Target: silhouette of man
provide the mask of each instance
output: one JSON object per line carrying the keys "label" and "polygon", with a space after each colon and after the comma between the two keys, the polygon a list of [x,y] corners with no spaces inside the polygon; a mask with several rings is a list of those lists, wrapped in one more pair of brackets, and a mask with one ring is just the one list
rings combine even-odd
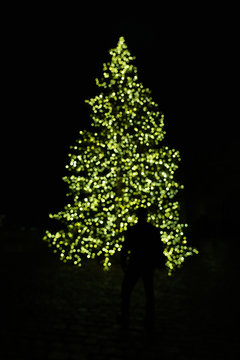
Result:
{"label": "silhouette of man", "polygon": [[124,328],[128,327],[129,323],[129,308],[131,293],[140,277],[142,279],[145,291],[146,299],[146,312],[144,324],[146,328],[152,328],[154,324],[154,289],[153,285],[154,275],[154,271],[156,267],[163,268],[166,260],[163,254],[163,249],[160,237],[159,230],[149,223],[147,221],[147,211],[143,207],[137,210],[138,223],[127,230],[125,234],[125,239],[121,253],[121,265],[124,272],[124,276],[122,286],[122,308],[121,321]]}

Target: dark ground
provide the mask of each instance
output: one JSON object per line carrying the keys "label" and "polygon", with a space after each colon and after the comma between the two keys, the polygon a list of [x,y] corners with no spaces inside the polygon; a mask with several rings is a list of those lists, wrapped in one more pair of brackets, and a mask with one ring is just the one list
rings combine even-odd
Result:
{"label": "dark ground", "polygon": [[131,308],[131,328],[127,331],[121,330],[116,319],[119,312],[122,272],[117,260],[113,265],[111,271],[105,273],[94,263],[88,263],[81,269],[61,263],[41,240],[41,235],[39,231],[6,232],[0,234],[3,247],[1,258],[1,271],[3,286],[1,294],[2,305],[1,338],[2,342],[0,359],[24,360],[29,359],[77,360],[88,359],[92,360],[139,359],[153,360],[158,359],[195,359],[237,359],[240,354],[238,327],[239,304],[237,266],[238,258],[233,246],[228,244],[228,240],[209,239],[205,238],[198,240],[199,255],[188,260],[182,269],[170,278],[164,273],[157,271],[155,281],[156,311],[156,328],[153,335],[143,329],[144,305],[144,290],[140,282],[133,293]]}

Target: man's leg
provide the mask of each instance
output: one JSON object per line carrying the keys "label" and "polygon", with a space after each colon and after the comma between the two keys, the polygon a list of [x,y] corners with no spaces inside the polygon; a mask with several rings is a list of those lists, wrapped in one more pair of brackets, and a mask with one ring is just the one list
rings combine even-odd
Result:
{"label": "man's leg", "polygon": [[128,325],[129,321],[129,310],[131,294],[137,282],[139,277],[139,273],[134,269],[132,268],[128,268],[125,274],[122,285],[122,319],[123,325],[129,326]]}
{"label": "man's leg", "polygon": [[154,294],[154,288],[153,284],[154,276],[154,271],[149,270],[143,273],[142,277],[145,290],[146,300],[146,306],[145,325],[146,327],[151,328],[154,326],[155,307]]}

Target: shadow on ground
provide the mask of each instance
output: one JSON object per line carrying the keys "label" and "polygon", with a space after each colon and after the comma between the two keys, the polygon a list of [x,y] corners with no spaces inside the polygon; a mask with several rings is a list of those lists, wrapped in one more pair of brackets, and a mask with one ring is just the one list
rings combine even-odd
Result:
{"label": "shadow on ground", "polygon": [[121,330],[117,322],[117,317],[120,307],[120,296],[122,273],[117,257],[110,272],[103,272],[95,262],[90,262],[82,269],[61,263],[41,239],[41,235],[38,231],[18,232],[9,232],[5,234],[2,230],[1,235],[4,250],[2,254],[1,271],[3,280],[2,305],[3,319],[1,329],[1,338],[3,342],[0,359],[48,359],[61,360],[68,359],[89,360],[142,359],[150,360],[161,359],[236,359],[240,349],[236,328],[239,304],[237,269],[237,254],[229,255],[228,242],[223,240],[203,239],[199,242],[200,254],[190,259],[173,277],[169,278],[165,272],[157,271],[155,278],[156,318],[156,330],[152,333],[145,331],[143,326],[144,310],[144,288],[140,282],[134,291],[131,304],[131,325],[128,331]]}

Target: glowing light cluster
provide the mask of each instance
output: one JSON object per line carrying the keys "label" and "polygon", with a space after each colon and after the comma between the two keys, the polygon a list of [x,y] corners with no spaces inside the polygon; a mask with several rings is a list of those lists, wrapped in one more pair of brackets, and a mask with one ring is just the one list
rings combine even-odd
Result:
{"label": "glowing light cluster", "polygon": [[53,234],[47,230],[45,238],[64,262],[71,261],[75,264],[81,266],[83,258],[93,259],[98,258],[102,260],[104,268],[108,269],[111,265],[111,256],[121,250],[126,229],[138,221],[135,212],[140,205],[149,209],[149,221],[159,229],[159,241],[163,242],[169,276],[174,269],[182,264],[187,256],[197,253],[197,250],[187,246],[187,242],[184,233],[185,224],[179,223],[179,203],[174,199],[177,193],[183,187],[174,180],[174,174],[177,169],[180,158],[179,152],[166,146],[160,146],[165,134],[164,129],[164,115],[158,110],[158,106],[152,99],[150,90],[145,88],[138,80],[137,69],[132,63],[134,59],[129,52],[123,37],[121,37],[116,48],[110,51],[111,62],[103,65],[103,78],[95,80],[97,85],[103,92],[86,102],[91,106],[92,131],[80,131],[79,138],[71,149],[69,156],[69,163],[66,167],[70,174],[63,179],[68,185],[71,202],[65,206],[64,210],[50,217],[60,220],[65,228]]}

